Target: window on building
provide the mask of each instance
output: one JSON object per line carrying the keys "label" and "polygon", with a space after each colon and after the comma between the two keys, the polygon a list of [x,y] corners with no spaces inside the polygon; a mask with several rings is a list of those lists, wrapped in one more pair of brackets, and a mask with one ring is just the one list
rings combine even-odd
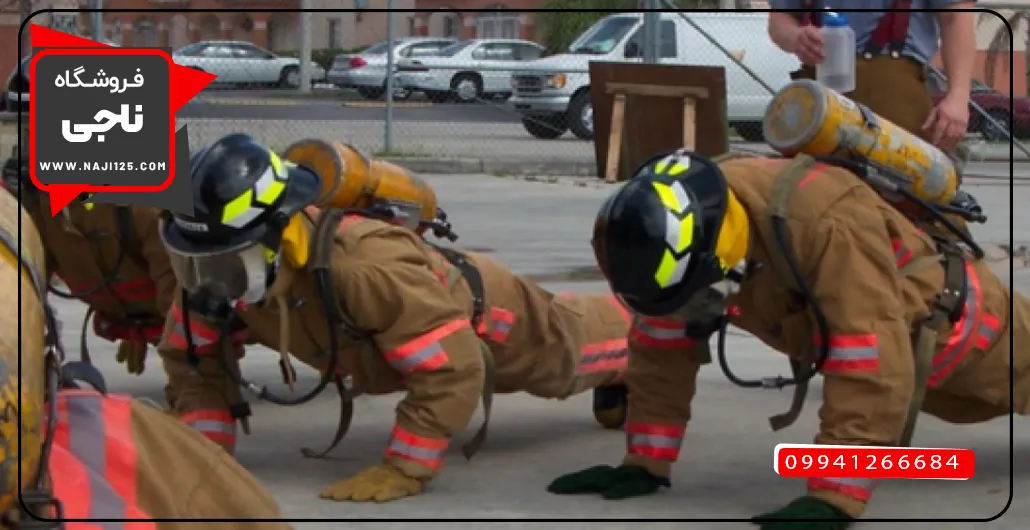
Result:
{"label": "window on building", "polygon": [[408,33],[407,31],[408,36],[415,36],[416,34],[416,29],[415,18],[413,17],[409,17],[408,20]]}
{"label": "window on building", "polygon": [[331,49],[340,47],[341,39],[342,41],[341,28],[341,22],[339,18],[332,18],[328,20],[327,40],[326,47]]}
{"label": "window on building", "polygon": [[505,11],[506,6],[498,4],[492,4],[485,9],[493,11],[485,11],[480,13],[477,18],[477,38],[503,38],[514,39],[519,37],[519,28],[520,24],[518,15],[509,11]]}
{"label": "window on building", "polygon": [[443,37],[458,37],[458,17],[452,14],[445,17],[443,21]]}

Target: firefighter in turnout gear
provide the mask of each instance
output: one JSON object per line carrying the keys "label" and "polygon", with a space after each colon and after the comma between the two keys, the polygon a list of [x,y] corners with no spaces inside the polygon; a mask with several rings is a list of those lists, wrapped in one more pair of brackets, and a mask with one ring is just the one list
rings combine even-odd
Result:
{"label": "firefighter in turnout gear", "polygon": [[94,370],[86,381],[98,390],[79,389],[64,361],[54,315],[47,303],[43,266],[46,253],[31,218],[12,195],[0,194],[0,303],[0,362],[3,366],[0,390],[5,410],[17,415],[0,428],[3,463],[0,474],[0,528],[12,530],[84,530],[108,526],[89,522],[59,522],[53,519],[169,519],[164,522],[133,521],[118,524],[137,530],[188,530],[196,524],[176,519],[224,519],[240,521],[220,523],[219,528],[285,530],[292,528],[283,522],[253,523],[247,519],[280,519],[282,515],[275,500],[252,476],[216,445],[159,410],[127,396],[105,394],[103,381]]}
{"label": "firefighter in turnout gear", "polygon": [[[523,391],[542,398],[562,399],[595,388],[595,416],[606,428],[622,427],[627,395],[621,380],[627,361],[628,313],[610,296],[558,296],[516,276],[485,256],[431,245],[411,229],[376,218],[366,210],[331,207],[313,208],[321,189],[340,189],[341,176],[295,162],[331,159],[344,146],[306,140],[309,151],[288,149],[295,160],[282,159],[247,135],[226,136],[191,158],[195,216],[168,215],[160,230],[184,293],[174,306],[160,351],[172,381],[179,393],[175,413],[231,452],[234,448],[238,420],[245,431],[249,410],[239,390],[242,386],[275,403],[292,406],[304,402],[333,380],[346,408],[356,394],[380,395],[405,390],[382,462],[321,491],[325,499],[381,502],[418,494],[443,466],[445,452],[482,402],[485,422],[464,449],[469,458],[483,441],[493,394]],[[323,373],[322,384],[306,396],[288,401],[241,377],[237,361],[249,341],[280,351],[284,378],[292,385],[294,375],[290,355]],[[343,436],[350,413],[346,412],[333,445]],[[339,165],[314,163],[323,170],[341,171]]]}
{"label": "firefighter in turnout gear", "polygon": [[[9,159],[4,168],[4,180],[15,194],[20,186],[24,203],[40,233],[45,249],[45,271],[48,279],[57,276],[66,286],[67,290],[52,285],[49,291],[60,298],[77,299],[89,306],[80,341],[81,354],[84,361],[90,362],[87,327],[92,320],[92,333],[106,341],[118,343],[116,358],[132,374],[142,374],[148,347],[155,346],[160,340],[164,322],[176,289],[175,280],[157,230],[161,210],[148,207],[92,203],[76,200],[56,216],[51,216],[48,196],[28,181],[28,153],[22,153],[23,167],[18,171],[16,156]],[[173,400],[170,390],[166,388],[168,400]]]}
{"label": "firefighter in turnout gear", "polygon": [[[1002,285],[986,264],[946,241],[934,241],[888,203],[850,168],[802,156],[786,159],[736,155],[713,161],[680,150],[648,161],[628,183],[605,202],[596,220],[592,242],[597,260],[612,289],[636,315],[630,338],[628,451],[620,467],[600,466],[557,478],[548,489],[558,494],[599,493],[607,499],[644,495],[666,486],[689,421],[699,367],[710,362],[709,337],[731,323],[791,358],[796,386],[795,404],[787,414],[770,419],[774,430],[790,425],[800,412],[807,378],[818,372],[824,377],[820,428],[815,444],[906,446],[919,409],[951,423],[977,423],[1010,413],[1030,414],[1030,353],[1024,348],[1013,351],[1014,395],[1009,395],[1009,356],[1013,344],[1030,342],[1030,300]],[[755,522],[765,530],[845,528],[862,514],[876,484],[871,481],[830,477],[808,479],[806,494],[780,510],[756,517]],[[748,382],[732,376],[720,347],[719,364],[735,383],[752,387],[767,386],[764,381]],[[791,523],[777,519],[833,519],[837,522]]]}

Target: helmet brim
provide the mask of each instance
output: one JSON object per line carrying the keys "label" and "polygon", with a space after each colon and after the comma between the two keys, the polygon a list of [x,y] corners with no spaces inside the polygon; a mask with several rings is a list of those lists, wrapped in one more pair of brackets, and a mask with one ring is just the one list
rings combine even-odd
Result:
{"label": "helmet brim", "polygon": [[[176,223],[181,221],[173,219],[163,221],[160,232],[165,245],[171,251],[181,255],[210,255],[240,251],[262,241],[278,239],[278,235],[271,237],[272,227],[267,223],[260,223],[246,230],[237,231],[232,237],[220,241],[216,244],[206,244],[185,236],[183,232]],[[288,170],[289,176],[282,200],[277,208],[278,212],[290,217],[313,203],[320,194],[322,183],[318,176],[309,170],[291,167]]]}

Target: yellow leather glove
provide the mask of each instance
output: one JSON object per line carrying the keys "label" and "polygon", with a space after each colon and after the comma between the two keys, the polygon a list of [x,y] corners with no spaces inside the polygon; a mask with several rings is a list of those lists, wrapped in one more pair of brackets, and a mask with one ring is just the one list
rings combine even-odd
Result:
{"label": "yellow leather glove", "polygon": [[118,363],[125,364],[128,373],[135,375],[139,375],[143,373],[145,369],[145,360],[147,352],[147,343],[127,340],[120,340],[116,355],[116,359]]}
{"label": "yellow leather glove", "polygon": [[392,466],[385,464],[368,468],[354,476],[336,483],[323,490],[320,494],[321,498],[337,501],[376,502],[386,502],[419,494],[423,488],[423,483],[419,480],[407,476]]}

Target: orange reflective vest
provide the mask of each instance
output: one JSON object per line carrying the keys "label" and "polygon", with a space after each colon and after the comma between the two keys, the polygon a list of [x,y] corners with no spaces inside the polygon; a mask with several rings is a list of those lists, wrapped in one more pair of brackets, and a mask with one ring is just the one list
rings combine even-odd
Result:
{"label": "orange reflective vest", "polygon": [[131,521],[119,522],[103,522],[112,519],[151,519],[137,504],[137,452],[132,430],[131,399],[127,396],[104,396],[92,390],[62,390],[57,397],[57,424],[48,468],[53,486],[53,494],[61,502],[64,519],[91,521],[65,523],[66,530],[156,530],[156,523]]}

